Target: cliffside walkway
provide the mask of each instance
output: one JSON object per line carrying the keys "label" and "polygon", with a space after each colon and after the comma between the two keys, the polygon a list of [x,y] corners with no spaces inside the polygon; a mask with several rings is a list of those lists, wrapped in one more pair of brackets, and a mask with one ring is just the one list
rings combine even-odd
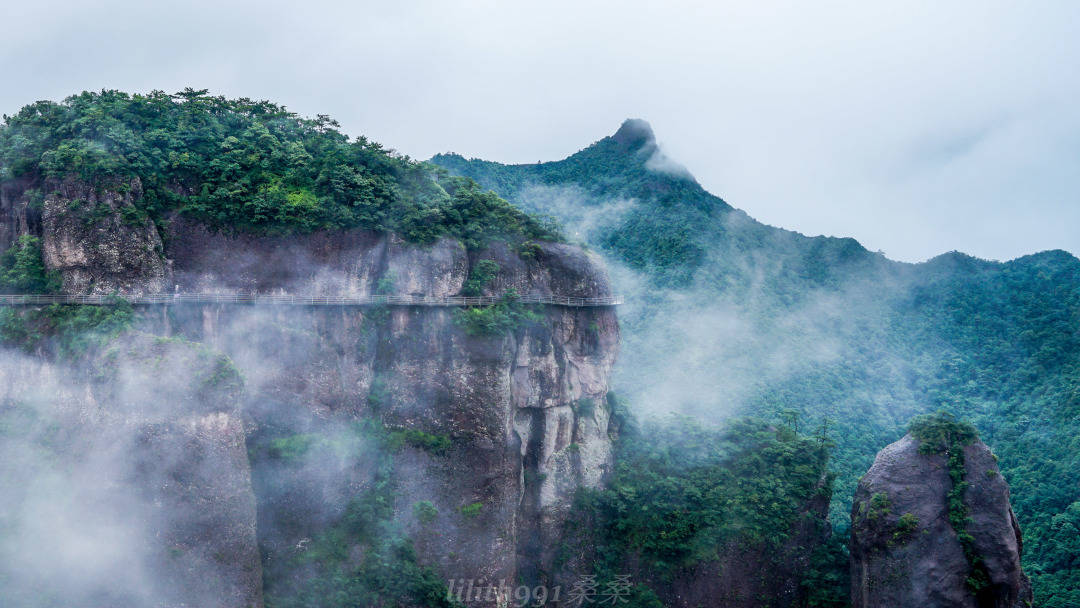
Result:
{"label": "cliffside walkway", "polygon": [[[211,304],[299,306],[409,306],[454,307],[485,306],[499,303],[503,298],[499,296],[448,296],[444,297],[399,295],[337,296],[308,296],[288,294],[225,294],[203,293],[179,293],[175,294],[114,295],[18,294],[0,294],[0,306],[31,306],[57,304],[113,305],[122,300],[135,305]],[[619,296],[583,298],[575,297],[525,294],[515,298],[518,303],[572,307],[606,307],[619,305],[623,302]]]}

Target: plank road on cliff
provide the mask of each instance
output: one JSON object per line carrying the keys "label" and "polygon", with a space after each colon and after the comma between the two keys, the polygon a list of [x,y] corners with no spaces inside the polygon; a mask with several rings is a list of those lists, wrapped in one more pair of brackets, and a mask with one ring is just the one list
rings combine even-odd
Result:
{"label": "plank road on cliff", "polygon": [[[504,300],[503,296],[445,296],[441,297],[420,295],[366,295],[356,296],[322,295],[208,293],[177,293],[169,294],[108,295],[104,294],[73,295],[65,294],[0,294],[0,305],[15,306],[31,306],[57,304],[100,305],[112,305],[122,302],[139,305],[211,304],[313,306],[376,306],[380,305],[399,306],[463,307],[495,305]],[[517,303],[574,307],[602,307],[619,305],[623,302],[619,296],[593,297],[581,297],[526,294],[514,298]]]}

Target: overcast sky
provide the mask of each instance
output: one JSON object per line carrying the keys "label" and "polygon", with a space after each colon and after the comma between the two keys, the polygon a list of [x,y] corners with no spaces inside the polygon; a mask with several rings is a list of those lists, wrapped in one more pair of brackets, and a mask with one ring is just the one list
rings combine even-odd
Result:
{"label": "overcast sky", "polygon": [[227,95],[273,99],[303,114],[330,113],[349,134],[362,134],[418,159],[446,150],[506,163],[559,159],[616,130],[624,117],[648,119],[668,155],[686,165],[706,188],[764,222],[812,234],[851,236],[895,259],[917,261],[953,249],[1000,260],[1054,247],[1080,254],[1080,2],[812,2],[543,1],[465,2],[447,0],[320,3],[97,1],[99,2],[5,2],[5,32],[0,37],[0,112],[9,113],[36,99],[58,99],[83,89],[176,90],[189,86]]}

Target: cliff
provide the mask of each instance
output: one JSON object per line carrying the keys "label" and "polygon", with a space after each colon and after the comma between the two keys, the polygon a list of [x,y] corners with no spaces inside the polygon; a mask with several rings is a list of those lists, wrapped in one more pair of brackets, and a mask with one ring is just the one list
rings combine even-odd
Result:
{"label": "cliff", "polygon": [[0,509],[4,516],[4,545],[5,604],[35,606],[47,599],[65,605],[100,606],[261,606],[261,569],[255,530],[256,509],[245,445],[239,377],[224,358],[194,344],[134,332],[116,340],[77,368],[7,352],[0,353],[0,472],[5,490]]}
{"label": "cliff", "polygon": [[[1010,505],[1009,490],[988,447],[978,440],[967,445],[953,444],[942,454],[919,448],[923,442],[909,435],[883,449],[857,487],[852,514],[851,560],[852,604],[855,608],[1021,608],[1032,605],[1031,587],[1019,564],[1023,545],[1019,527]],[[958,534],[953,522],[963,525]]]}
{"label": "cliff", "polygon": [[[231,591],[208,604],[193,585],[178,585],[181,603],[228,606],[262,605],[257,539],[270,593],[289,594],[319,576],[327,560],[310,552],[368,496],[392,485],[389,520],[379,527],[404,532],[416,548],[416,563],[433,569],[439,578],[513,583],[547,569],[574,489],[600,485],[612,460],[606,394],[620,334],[612,308],[526,307],[510,303],[487,312],[504,315],[494,331],[473,324],[460,309],[428,307],[258,308],[216,305],[167,306],[136,311],[137,340],[130,329],[76,362],[56,363],[91,377],[111,368],[103,353],[123,351],[123,361],[165,372],[142,374],[140,391],[154,404],[153,432],[132,431],[148,449],[169,452],[199,472],[182,484],[158,482],[158,477],[183,471],[134,465],[140,474],[127,480],[135,487],[143,481],[164,492],[152,501],[168,513],[194,504],[213,525],[190,521],[163,523],[152,544],[197,529],[202,542],[189,538],[164,544],[214,555],[231,565],[212,568]],[[51,185],[36,206],[26,192],[4,191],[5,238],[28,232],[40,235],[46,268],[61,275],[65,292],[127,294],[188,292],[368,295],[374,293],[444,296],[459,294],[480,265],[491,273],[478,283],[483,294],[497,296],[508,292],[587,297],[610,295],[606,277],[591,255],[566,244],[538,242],[519,247],[499,241],[472,251],[448,236],[427,245],[410,244],[393,234],[354,229],[285,236],[222,233],[176,214],[157,224],[140,215],[131,203],[141,195],[139,180],[103,190],[71,180]],[[174,380],[198,388],[192,365],[157,354],[154,340],[209,352],[234,366],[243,388],[210,404],[167,387]],[[367,532],[340,536],[337,548],[344,570],[366,573],[374,542]],[[74,408],[115,413],[117,401],[101,400],[75,385],[68,391]],[[167,573],[202,572],[197,562],[135,558],[141,568]],[[342,444],[343,430],[374,424],[382,429],[383,443],[358,435]],[[145,427],[145,412],[131,402],[125,424]],[[118,458],[132,463],[145,461],[126,448]],[[24,381],[32,383],[44,372],[35,369]],[[469,605],[505,604],[506,597]],[[216,530],[246,530],[247,535],[221,533]]]}

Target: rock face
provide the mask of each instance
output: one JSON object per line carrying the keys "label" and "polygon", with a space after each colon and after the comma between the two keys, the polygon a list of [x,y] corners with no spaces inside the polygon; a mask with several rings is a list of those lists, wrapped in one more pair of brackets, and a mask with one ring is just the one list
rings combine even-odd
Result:
{"label": "rock face", "polygon": [[0,458],[0,476],[6,489],[0,503],[6,530],[0,578],[5,580],[5,599],[16,605],[38,605],[42,602],[92,606],[212,606],[245,608],[262,606],[261,565],[256,539],[256,513],[240,407],[240,380],[227,361],[189,343],[133,333],[117,342],[83,367],[74,368],[0,352]]}
{"label": "rock face", "polygon": [[110,189],[99,189],[75,180],[47,184],[44,195],[42,224],[44,262],[48,268],[62,274],[64,292],[75,294],[150,293],[163,291],[169,283],[169,267],[163,255],[163,243],[151,219],[140,215],[132,202],[142,196],[141,182],[136,178],[129,184]]}
{"label": "rock face", "polygon": [[[492,336],[472,336],[461,326],[458,310],[426,307],[256,311],[216,306],[172,310],[171,330],[229,353],[247,378],[248,401],[257,423],[275,413],[259,410],[258,403],[300,409],[324,419],[357,420],[376,416],[392,428],[407,428],[450,438],[452,446],[441,456],[410,448],[397,459],[402,498],[397,508],[407,516],[415,500],[431,501],[440,514],[437,536],[415,529],[423,560],[447,579],[470,579],[496,584],[531,577],[551,566],[564,517],[576,487],[600,485],[611,464],[610,412],[607,407],[608,378],[617,352],[618,325],[612,309],[547,307],[521,329]],[[481,260],[493,260],[500,269],[484,291],[493,296],[512,288],[521,293],[586,297],[610,295],[607,280],[592,257],[571,246],[541,243],[524,258],[501,243],[483,251],[470,252],[447,238],[427,247],[410,245],[393,236],[351,232],[282,238],[213,235],[197,225],[176,222],[169,240],[174,280],[179,291],[229,290],[364,295],[372,292],[438,296],[459,294],[472,268]],[[263,543],[288,553],[304,539],[300,534]],[[481,504],[480,513],[468,518],[457,515],[464,506]],[[267,511],[292,517],[286,505],[267,504]]]}
{"label": "rock face", "polygon": [[[153,571],[169,572],[170,591],[191,605],[261,606],[262,588],[255,534],[266,549],[267,564],[302,558],[311,534],[337,514],[333,505],[361,492],[372,479],[362,460],[345,467],[318,467],[261,485],[246,456],[245,439],[285,419],[326,426],[376,419],[390,429],[418,431],[450,440],[438,453],[408,444],[393,458],[398,489],[395,517],[413,536],[421,563],[433,567],[442,579],[474,579],[478,585],[534,579],[551,567],[560,530],[575,488],[601,484],[612,463],[608,382],[620,336],[613,308],[540,307],[512,330],[481,336],[467,330],[460,310],[434,307],[270,308],[189,305],[140,310],[139,328],[166,341],[114,346],[111,352],[151,365],[130,382],[113,380],[70,391],[75,410],[114,413],[94,428],[123,428],[131,470],[123,469],[128,488],[144,488],[150,498],[146,520],[156,521]],[[520,253],[500,242],[483,251],[467,251],[459,242],[445,238],[427,246],[406,243],[395,235],[350,231],[283,237],[220,234],[178,216],[168,219],[167,231],[136,214],[131,202],[141,194],[139,182],[99,190],[71,180],[44,188],[37,212],[26,192],[5,191],[0,216],[5,240],[27,232],[41,236],[46,267],[61,274],[65,292],[130,294],[188,292],[360,295],[379,293],[438,296],[457,295],[480,260],[494,260],[500,270],[484,288],[485,294],[524,293],[577,297],[610,296],[608,281],[593,257],[572,246],[541,242]],[[178,339],[192,348],[228,355],[243,379],[243,392],[215,402],[169,378],[174,369],[191,376],[192,363],[157,351]],[[437,535],[417,522],[412,509],[416,501],[428,501],[438,510]],[[104,397],[98,392],[135,383],[144,409],[114,405],[135,403],[122,387]],[[212,579],[184,580],[208,564],[216,574]],[[507,605],[506,597],[470,602],[470,606]],[[159,522],[174,512],[184,521]],[[121,373],[139,367],[133,363],[117,366]]]}
{"label": "rock face", "polygon": [[948,492],[953,488],[945,455],[919,453],[919,441],[909,435],[883,449],[859,484],[853,504],[851,550],[852,604],[856,608],[1023,608],[1032,604],[1031,587],[1021,568],[1022,538],[1009,501],[1009,490],[988,447],[980,441],[964,447],[965,480],[969,485],[962,497],[971,519],[967,526],[975,553],[980,557],[990,584],[976,591],[965,582],[972,568],[949,518]]}

